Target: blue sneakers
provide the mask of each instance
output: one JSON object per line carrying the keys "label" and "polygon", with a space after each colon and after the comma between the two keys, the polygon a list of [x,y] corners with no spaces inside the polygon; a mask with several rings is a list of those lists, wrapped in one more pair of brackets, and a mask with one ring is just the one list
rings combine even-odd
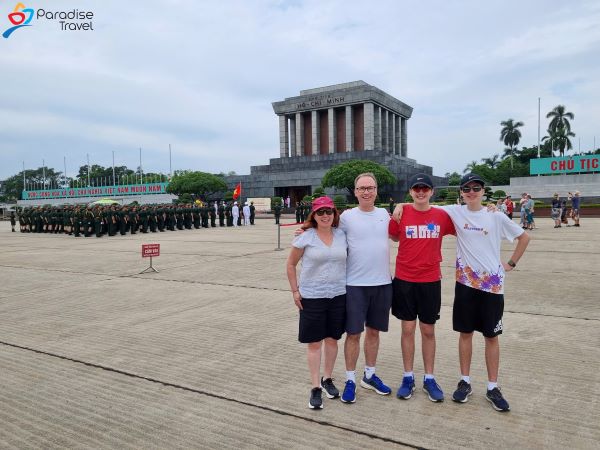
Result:
{"label": "blue sneakers", "polygon": [[506,412],[511,411],[508,402],[504,399],[500,390],[497,386],[496,388],[487,391],[486,396],[487,400],[491,403],[494,409],[501,412]]}
{"label": "blue sneakers", "polygon": [[405,376],[396,394],[397,398],[407,400],[411,398],[413,393],[415,390],[415,385],[414,378],[410,376]]}
{"label": "blue sneakers", "polygon": [[429,398],[433,402],[441,402],[444,400],[444,396],[443,392],[440,387],[433,378],[425,379],[423,385],[423,391],[427,393]]}
{"label": "blue sneakers", "polygon": [[375,390],[375,392],[381,395],[388,395],[391,393],[391,389],[383,383],[381,379],[374,374],[372,376],[369,380],[364,375],[361,381],[361,387],[368,389]]}
{"label": "blue sneakers", "polygon": [[347,380],[341,397],[341,401],[345,403],[354,403],[356,400],[356,385],[353,381],[349,380]]}
{"label": "blue sneakers", "polygon": [[472,389],[470,384],[465,381],[461,379],[458,384],[457,388],[452,397],[453,401],[457,402],[464,403],[468,401],[468,397],[472,394]]}

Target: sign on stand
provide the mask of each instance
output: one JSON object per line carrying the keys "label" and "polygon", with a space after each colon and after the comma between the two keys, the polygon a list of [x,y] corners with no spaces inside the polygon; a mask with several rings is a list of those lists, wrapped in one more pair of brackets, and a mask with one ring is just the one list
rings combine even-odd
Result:
{"label": "sign on stand", "polygon": [[143,270],[140,274],[145,273],[149,271],[158,272],[158,270],[153,267],[153,263],[152,258],[160,256],[160,244],[142,244],[142,258],[150,258],[150,263],[149,267]]}

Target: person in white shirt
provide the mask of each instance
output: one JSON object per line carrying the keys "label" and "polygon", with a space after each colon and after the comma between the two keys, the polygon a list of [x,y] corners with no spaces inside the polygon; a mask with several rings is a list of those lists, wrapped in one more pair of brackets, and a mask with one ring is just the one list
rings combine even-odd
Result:
{"label": "person in white shirt", "polygon": [[238,204],[237,202],[234,202],[232,209],[233,226],[236,227],[238,226],[239,215],[240,213],[239,209]]}
{"label": "person in white shirt", "polygon": [[243,207],[243,223],[245,226],[249,226],[250,224],[250,208],[248,202],[245,202],[244,206]]}
{"label": "person in white shirt", "polygon": [[389,318],[392,296],[388,234],[389,215],[386,209],[374,207],[377,194],[377,181],[373,173],[364,173],[356,176],[354,193],[358,200],[359,206],[343,213],[340,220],[340,229],[345,232],[348,241],[346,327],[347,334],[344,348],[346,367],[346,382],[341,401],[347,403],[354,403],[356,399],[356,367],[360,350],[360,340],[362,332],[366,329],[364,344],[365,360],[365,371],[360,383],[363,388],[370,389],[381,395],[389,395],[391,391],[375,373],[375,369],[379,346],[379,333],[388,331]]}

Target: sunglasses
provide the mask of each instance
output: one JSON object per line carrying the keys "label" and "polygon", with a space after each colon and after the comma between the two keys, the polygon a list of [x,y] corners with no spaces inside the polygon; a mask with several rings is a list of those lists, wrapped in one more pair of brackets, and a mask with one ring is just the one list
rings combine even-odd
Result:
{"label": "sunglasses", "polygon": [[465,186],[466,187],[462,187],[461,190],[464,193],[468,193],[472,191],[475,192],[479,192],[484,188],[481,186],[475,186],[471,187]]}
{"label": "sunglasses", "polygon": [[322,216],[326,214],[328,215],[332,215],[334,213],[333,209],[329,208],[323,208],[316,211],[315,214],[319,216]]}
{"label": "sunglasses", "polygon": [[427,192],[431,190],[431,187],[426,185],[415,185],[417,186],[413,186],[411,189],[416,192]]}

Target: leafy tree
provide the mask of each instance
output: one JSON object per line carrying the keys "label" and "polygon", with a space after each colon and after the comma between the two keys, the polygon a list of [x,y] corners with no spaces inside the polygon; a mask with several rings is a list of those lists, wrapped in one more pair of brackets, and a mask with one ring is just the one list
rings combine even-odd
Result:
{"label": "leafy tree", "polygon": [[337,210],[341,212],[342,211],[346,208],[347,204],[346,197],[338,194],[339,195],[335,195],[333,201],[335,206]]}
{"label": "leafy tree", "polygon": [[223,199],[224,201],[229,202],[233,200],[233,191],[228,191],[224,193]]}
{"label": "leafy tree", "polygon": [[314,190],[312,197],[313,200],[317,198],[326,196],[324,188],[321,185]]}
{"label": "leafy tree", "polygon": [[573,148],[572,143],[569,138],[575,136],[575,134],[563,126],[560,126],[555,130],[548,129],[548,135],[543,137],[542,141],[548,141],[551,143],[552,149],[558,149],[560,157],[564,156],[565,149],[570,150]]}
{"label": "leafy tree", "polygon": [[196,172],[187,172],[174,176],[166,189],[167,192],[172,194],[181,195],[185,193],[192,194],[204,198],[217,192],[227,191],[227,185],[223,179],[223,178],[204,172],[194,171]]}
{"label": "leafy tree", "polygon": [[353,194],[354,188],[354,181],[357,176],[362,173],[369,172],[373,173],[377,181],[378,186],[394,185],[396,182],[394,175],[385,167],[372,161],[364,160],[352,160],[347,162],[337,165],[330,169],[323,177],[322,182],[322,187],[334,187],[340,189],[347,189],[350,194]]}
{"label": "leafy tree", "polygon": [[501,129],[500,140],[501,141],[510,148],[511,162],[512,163],[514,149],[518,144],[520,140],[521,136],[521,131],[517,128],[524,126],[524,123],[519,121],[515,123],[513,119],[509,119],[500,123],[503,128]]}
{"label": "leafy tree", "polygon": [[454,189],[450,189],[452,190],[448,190],[448,193],[445,200],[446,204],[456,204],[457,198],[458,200],[459,195],[458,191]]}
{"label": "leafy tree", "polygon": [[272,208],[278,205],[281,206],[283,206],[283,201],[282,197],[278,196],[275,196],[271,198],[271,208]]}
{"label": "leafy tree", "polygon": [[551,118],[548,129],[556,133],[559,128],[564,128],[566,133],[571,132],[571,126],[569,120],[574,120],[574,114],[571,112],[566,112],[565,109],[566,109],[564,105],[557,105],[553,110],[547,113],[546,118]]}
{"label": "leafy tree", "polygon": [[463,172],[464,173],[474,172],[476,167],[477,167],[479,166],[478,162],[473,160],[473,161],[466,166]]}
{"label": "leafy tree", "polygon": [[458,186],[462,177],[461,176],[458,172],[454,172],[450,173],[446,173],[445,176],[448,180],[448,185],[451,186]]}
{"label": "leafy tree", "polygon": [[505,198],[506,196],[506,192],[503,190],[497,190],[493,192],[493,197],[497,199],[501,198]]}
{"label": "leafy tree", "polygon": [[448,195],[448,189],[443,188],[441,189],[436,189],[435,191],[435,195],[436,199],[438,199],[442,201],[445,200]]}
{"label": "leafy tree", "polygon": [[64,177],[61,172],[57,172],[53,168],[45,167],[40,167],[33,170],[25,170],[25,186],[23,183],[23,171],[6,179],[3,184],[4,192],[3,197],[5,201],[14,201],[22,199],[22,190],[54,189],[63,186]]}
{"label": "leafy tree", "polygon": [[488,165],[493,169],[495,169],[500,162],[500,156],[499,154],[495,154],[490,158],[483,158],[482,161],[483,163]]}

